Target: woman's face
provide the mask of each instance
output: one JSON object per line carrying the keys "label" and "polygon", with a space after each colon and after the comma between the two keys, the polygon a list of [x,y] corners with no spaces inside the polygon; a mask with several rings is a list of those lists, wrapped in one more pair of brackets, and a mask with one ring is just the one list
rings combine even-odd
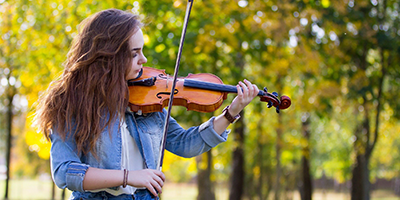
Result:
{"label": "woman's face", "polygon": [[142,52],[144,44],[143,32],[142,32],[140,28],[130,39],[129,42],[130,49],[132,52],[132,64],[130,67],[129,73],[126,76],[126,80],[128,80],[133,79],[137,77],[142,68],[142,64],[146,63],[147,59]]}

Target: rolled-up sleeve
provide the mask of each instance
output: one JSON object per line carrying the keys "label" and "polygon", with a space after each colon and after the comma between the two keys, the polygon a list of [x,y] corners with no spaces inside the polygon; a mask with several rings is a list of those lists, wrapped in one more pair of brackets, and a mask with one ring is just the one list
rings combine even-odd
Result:
{"label": "rolled-up sleeve", "polygon": [[210,147],[214,147],[221,143],[226,141],[228,136],[229,132],[230,131],[226,130],[220,135],[214,130],[213,122],[215,119],[215,117],[212,117],[212,118],[199,126],[199,132],[201,136],[205,143],[207,143]]}
{"label": "rolled-up sleeve", "polygon": [[77,154],[73,149],[76,149],[74,144],[70,139],[65,141],[57,134],[54,133],[50,135],[52,145],[51,146],[50,156],[51,164],[51,171],[53,179],[55,183],[58,187],[63,189],[67,188],[72,191],[77,191],[84,192],[83,185],[83,180],[89,165],[83,164],[80,160]]}

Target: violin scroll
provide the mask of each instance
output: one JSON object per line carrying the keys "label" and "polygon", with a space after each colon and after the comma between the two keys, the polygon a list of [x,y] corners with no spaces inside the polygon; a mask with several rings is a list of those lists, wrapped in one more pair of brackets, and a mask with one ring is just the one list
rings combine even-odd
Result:
{"label": "violin scroll", "polygon": [[281,109],[285,109],[289,107],[290,107],[291,103],[291,99],[287,96],[284,95],[280,97],[281,102],[279,108]]}
{"label": "violin scroll", "polygon": [[258,97],[259,95],[260,97],[260,101],[267,102],[267,107],[270,108],[273,106],[276,107],[276,111],[278,114],[280,110],[283,109],[287,109],[291,104],[291,99],[287,96],[284,95],[279,98],[281,99],[278,99],[278,93],[276,92],[269,93],[266,87],[264,87],[264,89],[259,91]]}

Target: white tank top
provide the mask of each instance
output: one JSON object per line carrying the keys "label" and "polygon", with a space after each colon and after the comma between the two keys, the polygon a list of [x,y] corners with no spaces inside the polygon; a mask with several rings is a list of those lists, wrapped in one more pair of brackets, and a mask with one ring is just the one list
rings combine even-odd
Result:
{"label": "white tank top", "polygon": [[[140,170],[145,169],[145,167],[144,162],[137,145],[136,142],[129,132],[126,123],[124,118],[121,124],[121,140],[122,144],[121,165],[121,170],[126,169],[130,171],[135,170]],[[115,196],[117,196],[123,194],[134,194],[137,188],[138,189],[144,189],[142,188],[138,188],[127,185],[124,189],[121,185],[118,190],[107,189],[91,190],[91,192],[94,192],[105,191]]]}

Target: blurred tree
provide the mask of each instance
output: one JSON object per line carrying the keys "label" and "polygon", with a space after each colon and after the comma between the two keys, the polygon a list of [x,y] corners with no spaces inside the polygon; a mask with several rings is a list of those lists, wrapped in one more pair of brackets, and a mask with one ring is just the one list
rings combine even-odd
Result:
{"label": "blurred tree", "polygon": [[[309,177],[320,178],[326,174],[330,177],[334,178],[341,182],[345,181],[345,178],[349,172],[346,171],[350,162],[350,157],[348,143],[350,136],[346,135],[346,129],[341,129],[339,138],[334,138],[331,130],[336,130],[345,124],[351,123],[351,120],[344,120],[336,121],[336,113],[340,113],[342,108],[344,110],[347,104],[340,104],[343,100],[341,90],[343,89],[339,82],[334,78],[327,78],[326,73],[340,69],[340,65],[336,64],[338,59],[341,55],[341,51],[331,51],[337,43],[333,42],[325,49],[321,49],[320,45],[321,41],[327,42],[325,32],[316,25],[315,21],[320,18],[322,13],[313,7],[317,4],[324,8],[329,6],[329,1],[313,2],[300,2],[299,4],[299,13],[294,13],[298,18],[299,25],[292,29],[293,34],[297,39],[297,47],[295,51],[298,58],[293,75],[291,76],[293,89],[299,90],[296,96],[300,104],[298,119],[301,119],[302,131],[305,135],[301,145],[303,148],[302,163],[303,169],[310,167],[311,172],[302,174],[300,178],[299,187],[302,199],[307,199],[311,198],[312,188],[310,184],[304,185],[309,181]],[[330,126],[330,121],[335,124],[334,129]]]}
{"label": "blurred tree", "polygon": [[26,63],[27,59],[23,57],[26,48],[27,38],[23,36],[27,26],[20,25],[23,20],[17,17],[24,14],[22,7],[23,3],[18,1],[15,5],[11,5],[6,2],[0,5],[0,12],[3,17],[0,20],[0,33],[1,37],[0,42],[0,50],[1,84],[5,88],[1,90],[2,102],[2,108],[6,110],[4,114],[6,121],[5,127],[6,133],[6,170],[5,191],[4,198],[8,200],[9,191],[10,169],[11,151],[13,143],[13,130],[15,129],[13,125],[14,117],[20,115],[21,101],[18,89],[22,85],[19,81],[19,73],[23,65]]}
{"label": "blurred tree", "polygon": [[[327,70],[323,64],[323,58],[318,51],[319,47],[315,43],[315,34],[309,27],[314,17],[320,15],[319,11],[311,8],[315,2],[298,1],[298,11],[292,13],[297,18],[296,23],[289,32],[290,38],[290,43],[297,45],[293,49],[296,59],[293,64],[293,72],[289,77],[291,82],[292,90],[297,91],[295,94],[298,104],[296,108],[297,112],[296,119],[301,120],[299,126],[302,135],[301,142],[301,167],[299,177],[298,186],[301,199],[312,200],[313,188],[313,179],[321,177],[325,170],[321,164],[333,157],[327,157],[327,153],[323,151],[326,146],[344,146],[338,141],[332,141],[327,138],[327,131],[315,128],[320,122],[331,118],[332,113],[334,112],[331,100],[340,97],[340,85],[334,80],[324,79],[321,75]],[[327,145],[324,141],[330,141]],[[334,162],[343,162],[337,160]]]}
{"label": "blurred tree", "polygon": [[[385,85],[388,70],[393,64],[393,58],[398,57],[399,42],[398,25],[398,14],[393,14],[394,10],[398,9],[398,1],[356,1],[350,0],[344,5],[338,2],[323,3],[314,5],[323,11],[321,16],[312,16],[313,22],[310,26],[316,42],[320,47],[320,51],[327,61],[334,59],[337,66],[332,70],[328,70],[324,77],[338,82],[344,85],[345,102],[353,106],[352,111],[356,121],[354,129],[354,143],[355,161],[352,172],[352,188],[351,195],[352,199],[370,199],[370,158],[379,137],[382,105],[390,101],[390,96],[384,96],[384,90],[398,89],[398,85]],[[394,108],[399,106],[395,103]]]}

